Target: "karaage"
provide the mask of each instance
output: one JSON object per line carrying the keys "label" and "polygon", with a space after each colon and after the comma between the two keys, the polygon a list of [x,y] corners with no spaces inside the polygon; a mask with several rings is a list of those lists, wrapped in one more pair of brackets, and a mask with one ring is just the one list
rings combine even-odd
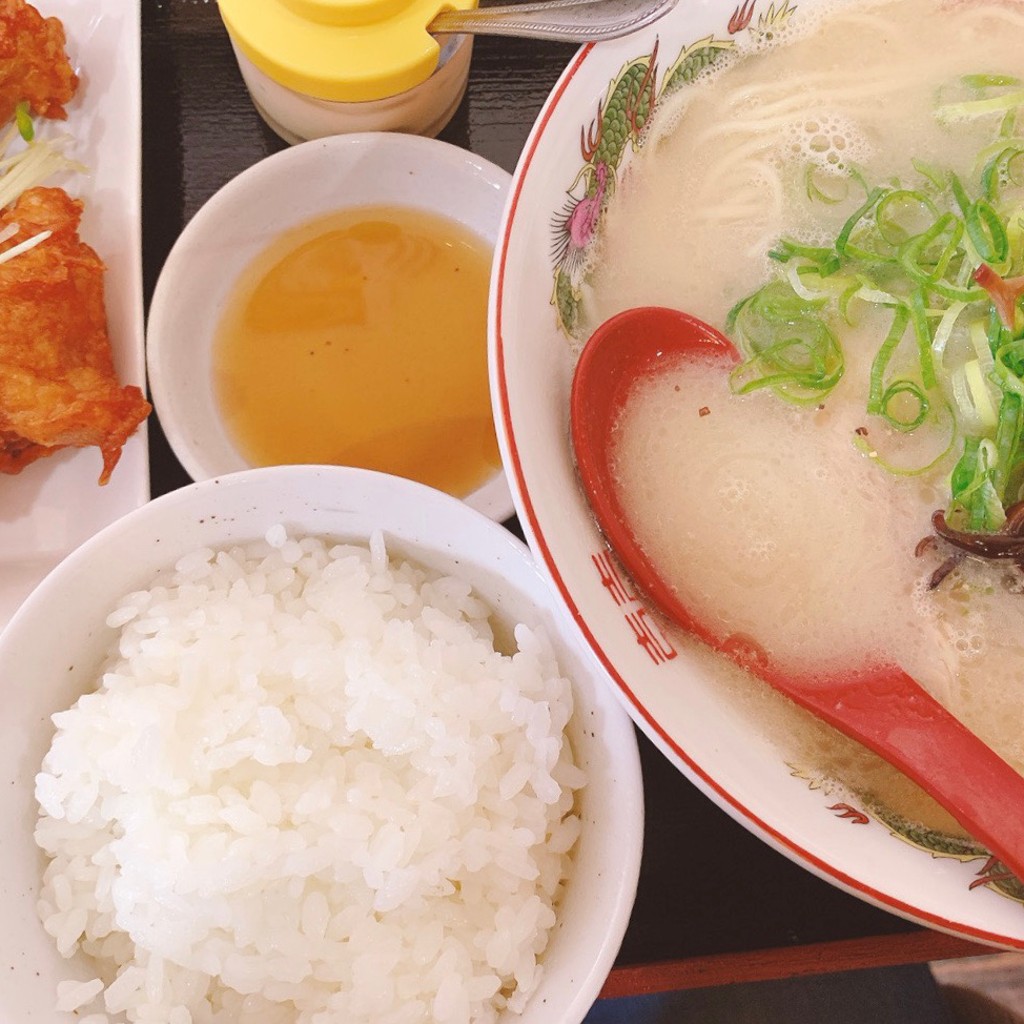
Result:
{"label": "karaage", "polygon": [[99,446],[104,460],[100,483],[105,483],[119,458],[123,444],[151,410],[139,387],[120,385],[115,374],[107,332],[103,293],[104,266],[95,252],[77,237],[82,205],[60,189],[40,187],[27,190],[13,206],[0,212],[0,238],[17,226],[16,232],[0,243],[0,255],[45,231],[51,235],[0,265],[0,472],[17,473],[29,463],[67,447]]}
{"label": "karaage", "polygon": [[54,17],[45,18],[33,7],[22,0],[0,0],[0,126],[11,120],[19,103],[26,102],[32,115],[60,119],[67,117],[63,106],[75,95],[78,79],[65,52],[65,33],[61,21]]}

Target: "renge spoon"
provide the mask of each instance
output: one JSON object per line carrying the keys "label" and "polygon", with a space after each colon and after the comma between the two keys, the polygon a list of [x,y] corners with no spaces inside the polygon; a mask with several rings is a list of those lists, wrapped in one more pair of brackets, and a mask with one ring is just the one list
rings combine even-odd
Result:
{"label": "renge spoon", "polygon": [[677,365],[680,357],[714,358],[729,368],[741,359],[733,344],[715,329],[688,314],[660,307],[642,307],[623,312],[600,325],[584,347],[573,378],[570,408],[571,432],[579,476],[600,528],[626,570],[668,618],[717,651],[723,653],[799,705],[888,761],[924,789],[1014,874],[1024,881],[1024,778],[961,723],[904,671],[896,666],[858,669],[832,678],[801,678],[779,670],[760,652],[727,636],[720,636],[693,615],[640,546],[617,495],[610,463],[614,427],[636,381]]}

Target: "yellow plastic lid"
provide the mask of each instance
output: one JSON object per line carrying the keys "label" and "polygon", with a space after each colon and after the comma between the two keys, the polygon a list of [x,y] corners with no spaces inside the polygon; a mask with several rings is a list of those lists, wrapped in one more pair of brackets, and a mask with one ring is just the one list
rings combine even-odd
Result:
{"label": "yellow plastic lid", "polygon": [[236,46],[258,68],[275,81],[298,92],[324,100],[356,102],[380,99],[401,93],[427,80],[436,68],[440,49],[436,40],[425,28],[442,9],[468,9],[476,6],[477,0],[219,0],[220,14]]}

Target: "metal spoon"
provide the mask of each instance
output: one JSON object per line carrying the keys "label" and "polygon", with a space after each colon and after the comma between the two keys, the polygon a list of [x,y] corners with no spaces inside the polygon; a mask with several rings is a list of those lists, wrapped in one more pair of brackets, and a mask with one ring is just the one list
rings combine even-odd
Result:
{"label": "metal spoon", "polygon": [[800,678],[781,671],[751,644],[718,634],[696,618],[642,549],[618,498],[610,464],[613,429],[635,381],[677,365],[679,357],[719,358],[726,370],[740,360],[731,342],[710,326],[684,313],[658,307],[642,307],[624,312],[601,325],[584,348],[574,376],[570,406],[571,432],[580,477],[600,527],[623,565],[668,618],[715,649],[723,653],[821,719],[880,755],[922,787],[1017,877],[1024,880],[1024,778],[930,696],[917,682],[896,666],[866,667],[835,678]]}
{"label": "metal spoon", "polygon": [[541,0],[535,3],[495,6],[466,10],[443,10],[427,26],[431,34],[449,34],[462,33],[513,36],[574,43],[598,42],[617,38],[651,24],[675,6],[677,0]]}

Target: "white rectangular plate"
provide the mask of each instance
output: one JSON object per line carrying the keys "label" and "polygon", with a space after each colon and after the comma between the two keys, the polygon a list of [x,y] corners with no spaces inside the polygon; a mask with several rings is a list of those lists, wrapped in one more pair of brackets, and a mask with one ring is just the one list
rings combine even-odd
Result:
{"label": "white rectangular plate", "polygon": [[[107,266],[106,301],[115,362],[122,382],[144,386],[143,315],[141,261],[141,124],[140,5],[132,0],[33,0],[42,15],[59,17],[65,25],[68,53],[80,79],[78,93],[69,105],[67,122],[37,122],[40,137],[67,131],[74,138],[68,154],[85,166],[86,172],[57,176],[47,184],[60,185],[85,202],[80,237],[94,248]],[[30,465],[17,476],[0,475],[0,629],[29,592],[58,561],[99,529],[148,500],[149,488],[145,424],[128,442],[108,485],[98,486],[102,462],[98,449],[69,449]]]}

